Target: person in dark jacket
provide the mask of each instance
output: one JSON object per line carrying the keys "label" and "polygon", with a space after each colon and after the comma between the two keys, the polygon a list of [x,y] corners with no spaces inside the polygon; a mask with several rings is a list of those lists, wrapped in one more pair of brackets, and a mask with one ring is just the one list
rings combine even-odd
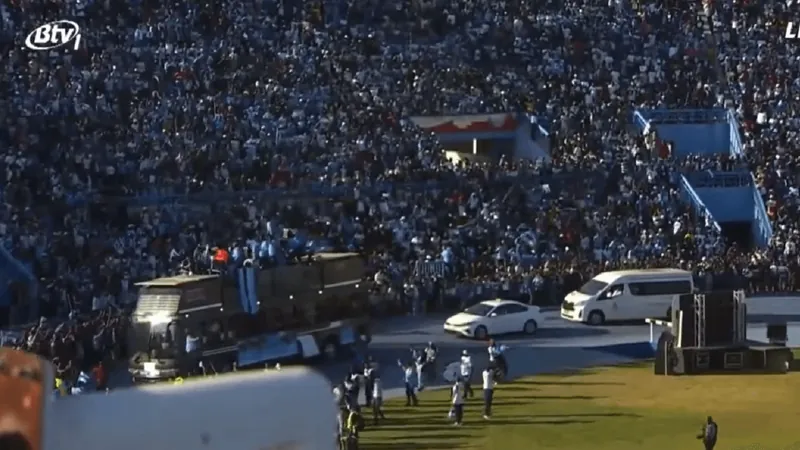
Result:
{"label": "person in dark jacket", "polygon": [[717,441],[718,433],[718,428],[717,424],[713,420],[711,416],[708,415],[706,424],[704,424],[702,431],[697,437],[697,439],[702,440],[704,444],[706,450],[713,450]]}

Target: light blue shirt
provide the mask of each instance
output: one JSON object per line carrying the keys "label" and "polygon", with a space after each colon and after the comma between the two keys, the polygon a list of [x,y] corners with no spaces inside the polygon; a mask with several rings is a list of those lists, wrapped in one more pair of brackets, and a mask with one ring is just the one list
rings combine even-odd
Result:
{"label": "light blue shirt", "polygon": [[413,384],[414,381],[415,371],[412,367],[405,367],[403,368],[404,374],[404,383],[409,384]]}
{"label": "light blue shirt", "polygon": [[199,338],[191,336],[187,336],[186,339],[185,352],[190,353],[198,349],[199,343]]}
{"label": "light blue shirt", "polygon": [[442,251],[441,256],[442,260],[447,264],[451,264],[454,257],[452,249],[449,246]]}

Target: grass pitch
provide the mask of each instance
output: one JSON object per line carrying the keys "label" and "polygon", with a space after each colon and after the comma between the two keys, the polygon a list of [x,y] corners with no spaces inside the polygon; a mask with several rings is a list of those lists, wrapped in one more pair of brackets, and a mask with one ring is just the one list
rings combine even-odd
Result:
{"label": "grass pitch", "polygon": [[668,450],[703,447],[696,438],[707,415],[712,415],[720,426],[718,450],[777,450],[800,449],[800,371],[782,375],[738,375],[667,377],[654,375],[651,362],[633,365],[589,369],[566,375],[541,375],[500,385],[496,388],[493,417],[489,422],[482,418],[482,393],[476,389],[477,398],[466,401],[464,426],[454,428],[446,417],[449,407],[449,391],[422,392],[419,407],[406,409],[403,399],[388,401],[385,409],[388,421],[377,427],[370,426],[362,433],[361,448],[371,450],[431,450],[444,449],[529,450],[533,449],[608,450]]}

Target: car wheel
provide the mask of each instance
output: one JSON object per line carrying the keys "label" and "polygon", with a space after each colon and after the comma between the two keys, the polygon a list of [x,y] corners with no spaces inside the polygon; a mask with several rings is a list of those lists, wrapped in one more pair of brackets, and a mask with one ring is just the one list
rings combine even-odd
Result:
{"label": "car wheel", "polygon": [[473,335],[475,339],[481,340],[485,340],[488,336],[488,331],[485,326],[480,325],[476,328]]}
{"label": "car wheel", "polygon": [[605,318],[604,314],[600,311],[592,311],[589,315],[587,319],[587,321],[589,324],[594,326],[601,325],[605,322]]}
{"label": "car wheel", "polygon": [[527,334],[528,335],[533,335],[537,332],[538,328],[538,325],[535,320],[529,320],[524,324],[523,329],[523,333]]}

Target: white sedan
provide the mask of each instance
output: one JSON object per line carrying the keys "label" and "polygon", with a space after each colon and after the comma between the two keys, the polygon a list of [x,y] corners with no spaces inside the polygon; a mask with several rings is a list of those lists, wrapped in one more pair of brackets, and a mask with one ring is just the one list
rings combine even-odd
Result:
{"label": "white sedan", "polygon": [[472,337],[478,339],[485,339],[491,335],[521,332],[530,335],[534,335],[543,321],[539,307],[527,305],[516,301],[499,299],[480,302],[461,312],[448,318],[444,325],[444,331],[467,337]]}

